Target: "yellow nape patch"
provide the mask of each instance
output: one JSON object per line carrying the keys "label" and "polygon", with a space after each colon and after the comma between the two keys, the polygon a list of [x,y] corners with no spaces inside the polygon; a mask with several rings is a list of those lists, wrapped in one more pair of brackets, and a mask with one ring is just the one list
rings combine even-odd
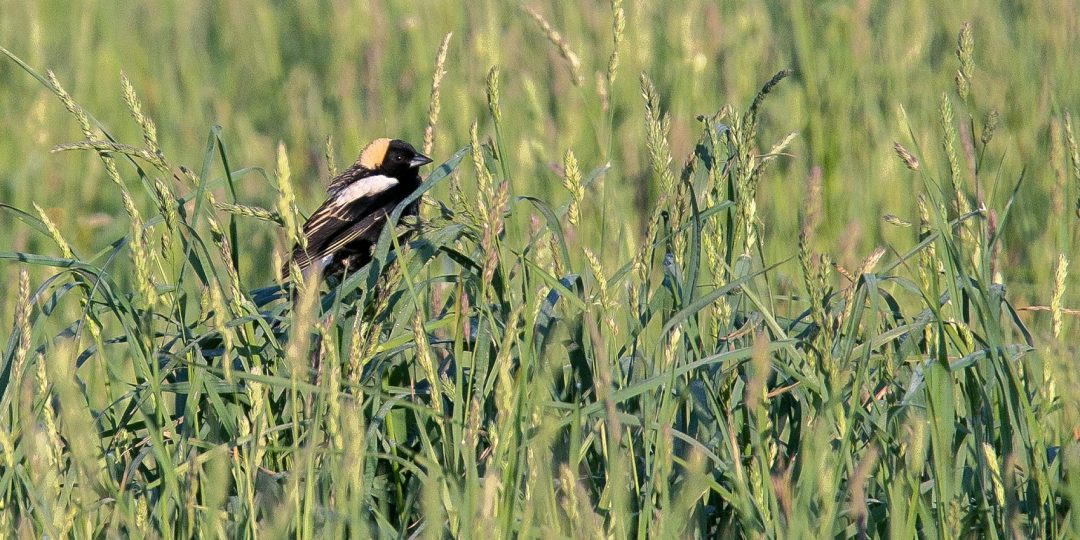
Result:
{"label": "yellow nape patch", "polygon": [[391,138],[380,138],[373,141],[363,149],[356,163],[366,169],[373,170],[378,168],[382,163],[385,158]]}

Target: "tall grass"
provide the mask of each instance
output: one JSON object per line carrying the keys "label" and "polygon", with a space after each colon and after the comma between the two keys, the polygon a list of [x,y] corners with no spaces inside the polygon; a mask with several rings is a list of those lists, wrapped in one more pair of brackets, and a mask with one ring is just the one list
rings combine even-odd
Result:
{"label": "tall grass", "polygon": [[[62,15],[28,4],[27,60],[5,48],[13,103],[59,103],[67,137],[15,140],[17,149],[51,144],[79,175],[58,180],[40,160],[20,159],[12,177],[45,177],[44,187],[9,182],[1,210],[16,226],[1,257],[13,274],[6,310],[13,322],[0,369],[0,529],[20,536],[289,537],[835,537],[1071,537],[1080,535],[1077,405],[1069,267],[1075,244],[1073,207],[1080,168],[1072,118],[1061,109],[1077,100],[1074,88],[1030,104],[1006,99],[1028,64],[1001,65],[991,52],[1011,14],[997,7],[900,44],[892,25],[927,19],[934,4],[733,8],[692,3],[698,18],[647,4],[615,2],[595,10],[552,4],[515,11],[491,2],[465,12],[437,4],[423,18],[392,2],[386,9],[313,4],[287,8],[202,6],[227,22],[201,27],[207,14],[181,3],[154,17],[142,7],[103,7]],[[291,243],[341,149],[404,126],[442,161],[426,175],[423,219],[384,230],[369,266],[327,285],[273,274]],[[141,20],[176,39],[167,76],[133,58],[113,97],[100,68],[80,72],[82,91],[65,89],[71,76],[38,70],[60,39],[45,23],[71,20],[70,47],[85,55],[104,20]],[[1007,30],[1037,30],[1040,45],[1076,44],[1076,19],[1053,20],[1036,6]],[[218,96],[192,88],[215,73],[198,55],[203,48],[233,70]],[[184,112],[208,106],[223,124],[199,139]],[[47,105],[29,107],[28,137],[62,121]],[[1045,77],[1074,77],[1054,50],[1045,53]],[[790,29],[790,42],[766,36],[767,23]],[[1024,43],[1015,57],[1032,58],[1037,47]],[[734,103],[721,108],[717,80]],[[110,210],[89,223],[86,207]],[[415,230],[407,246],[393,232]]]}

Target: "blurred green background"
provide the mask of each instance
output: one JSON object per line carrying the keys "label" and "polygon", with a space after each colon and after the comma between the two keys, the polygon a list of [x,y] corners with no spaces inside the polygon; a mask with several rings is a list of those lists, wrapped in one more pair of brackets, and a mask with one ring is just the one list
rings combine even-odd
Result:
{"label": "blurred green background", "polygon": [[[948,169],[939,146],[941,94],[948,91],[957,117],[980,135],[985,115],[996,108],[1002,118],[991,143],[1003,160],[984,166],[977,190],[989,208],[1000,210],[1021,173],[1025,179],[1007,229],[1003,270],[1015,304],[1046,303],[1056,254],[1074,250],[1076,185],[1060,143],[1064,110],[1080,111],[1078,6],[1075,1],[995,2],[970,0],[733,2],[726,1],[626,2],[627,21],[617,78],[610,90],[601,83],[613,45],[609,2],[290,1],[77,2],[8,0],[0,17],[0,43],[37,70],[51,69],[76,99],[121,142],[137,143],[142,138],[121,99],[120,74],[125,72],[157,125],[163,152],[172,162],[198,169],[212,125],[221,125],[232,168],[253,167],[272,171],[276,143],[287,146],[301,209],[308,213],[320,202],[327,176],[324,143],[332,135],[339,167],[348,164],[366,141],[385,134],[421,143],[426,122],[435,53],[445,34],[452,31],[434,156],[438,161],[467,143],[470,123],[479,120],[482,137],[490,132],[484,81],[490,67],[500,66],[503,125],[513,194],[566,200],[556,166],[571,147],[586,172],[609,161],[613,167],[588,196],[579,233],[605,248],[605,259],[626,261],[640,237],[655,192],[648,171],[638,73],[645,72],[655,82],[672,120],[671,146],[678,162],[702,129],[696,118],[730,103],[743,111],[761,84],[783,67],[796,70],[764,104],[761,140],[772,142],[795,130],[796,140],[762,186],[757,203],[770,262],[793,256],[805,183],[814,166],[823,173],[825,213],[813,247],[850,266],[876,246],[910,247],[917,231],[883,224],[883,213],[917,222],[913,193],[922,188],[892,152],[894,140],[913,150],[931,177],[944,179]],[[42,205],[82,256],[93,253],[128,231],[119,196],[92,152],[48,153],[54,145],[83,139],[76,123],[52,94],[6,57],[0,63],[0,201],[32,212],[32,202]],[[270,254],[283,243],[281,232],[251,219],[242,222],[241,272],[249,284],[271,280]],[[956,34],[966,20],[974,26],[976,70],[970,99],[961,103],[954,90]],[[0,250],[55,253],[52,241],[5,217]],[[239,202],[270,207],[274,194],[271,181],[256,172],[239,177]],[[581,62],[575,72],[523,6],[541,14],[564,38]],[[5,290],[15,283],[17,267],[0,265]],[[969,193],[977,192],[968,162],[960,160]],[[145,211],[152,209],[145,191],[133,189]],[[10,321],[11,294],[0,309]],[[795,264],[779,270],[794,275]]]}

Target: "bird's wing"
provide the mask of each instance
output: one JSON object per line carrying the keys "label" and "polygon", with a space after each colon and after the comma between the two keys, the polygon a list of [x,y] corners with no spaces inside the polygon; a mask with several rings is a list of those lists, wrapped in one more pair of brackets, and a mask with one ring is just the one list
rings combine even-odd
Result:
{"label": "bird's wing", "polygon": [[307,245],[305,250],[297,246],[293,252],[293,258],[302,270],[326,256],[330,256],[354,240],[370,237],[372,242],[376,239],[388,215],[399,201],[395,198],[387,196],[390,190],[398,184],[397,180],[387,176],[376,176],[360,180],[349,186],[341,189],[315,211],[304,225],[303,230]]}

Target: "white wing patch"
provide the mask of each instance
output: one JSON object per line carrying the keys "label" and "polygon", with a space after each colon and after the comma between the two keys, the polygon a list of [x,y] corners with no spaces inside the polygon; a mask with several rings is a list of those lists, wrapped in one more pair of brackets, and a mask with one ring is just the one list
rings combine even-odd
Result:
{"label": "white wing patch", "polygon": [[316,263],[320,271],[325,272],[326,268],[329,267],[333,260],[333,254],[328,255],[324,256],[317,260]]}
{"label": "white wing patch", "polygon": [[363,178],[353,183],[342,189],[339,200],[341,204],[347,204],[360,198],[373,196],[383,192],[397,185],[400,182],[395,178],[383,175],[377,175]]}

